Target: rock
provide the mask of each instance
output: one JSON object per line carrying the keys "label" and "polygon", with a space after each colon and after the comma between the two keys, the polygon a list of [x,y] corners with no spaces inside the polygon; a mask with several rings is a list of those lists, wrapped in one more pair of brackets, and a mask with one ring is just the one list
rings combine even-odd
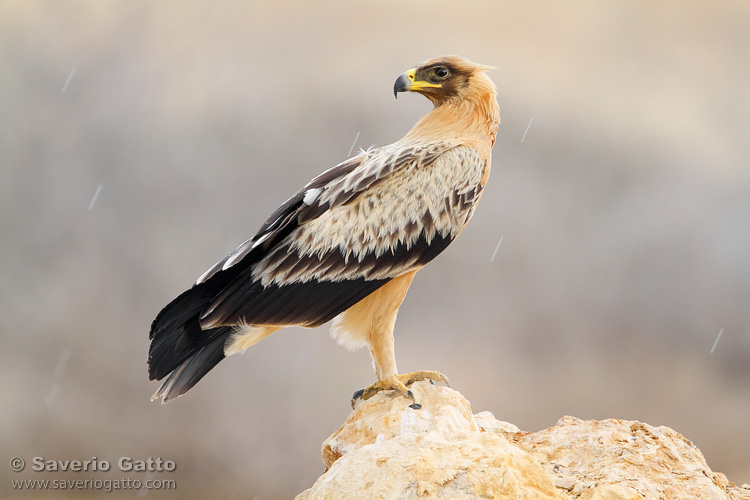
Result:
{"label": "rock", "polygon": [[488,411],[472,415],[470,403],[457,392],[445,387],[418,381],[411,388],[422,409],[410,409],[411,400],[388,391],[360,404],[340,429],[324,442],[322,452],[326,471],[311,488],[297,496],[297,500],[350,499],[536,499],[624,500],[663,499],[750,500],[750,490],[735,486],[722,474],[712,472],[698,449],[688,440],[668,427],[653,427],[639,422],[618,420],[585,421],[572,417],[562,417],[554,427],[533,433],[522,432],[514,425],[499,421]]}
{"label": "rock", "polygon": [[723,474],[712,472],[698,448],[677,432],[667,427],[653,427],[639,422],[612,419],[601,421],[585,421],[572,417],[562,417],[554,427],[530,434],[516,436],[516,444],[534,456],[548,473],[556,479],[577,482],[585,487],[578,498],[582,500],[597,499],[705,499],[750,498],[750,492],[734,487]]}

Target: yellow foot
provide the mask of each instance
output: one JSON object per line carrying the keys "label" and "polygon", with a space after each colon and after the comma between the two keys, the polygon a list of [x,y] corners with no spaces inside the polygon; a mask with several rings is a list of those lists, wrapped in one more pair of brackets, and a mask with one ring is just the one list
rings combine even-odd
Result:
{"label": "yellow foot", "polygon": [[[351,402],[353,410],[358,399],[367,400],[382,390],[395,390],[414,401],[414,395],[407,387],[415,382],[424,380],[437,381],[441,381],[450,387],[450,382],[446,376],[436,371],[418,371],[410,373],[394,375],[388,379],[379,381],[369,387],[356,391],[353,396]],[[415,402],[412,406],[417,409],[422,406]]]}

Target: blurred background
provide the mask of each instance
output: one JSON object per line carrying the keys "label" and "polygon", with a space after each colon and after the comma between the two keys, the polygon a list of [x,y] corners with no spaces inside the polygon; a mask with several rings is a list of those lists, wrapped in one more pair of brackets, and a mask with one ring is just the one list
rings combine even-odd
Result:
{"label": "blurred background", "polygon": [[675,428],[701,448],[710,466],[738,484],[750,481],[750,3],[740,0],[668,2],[640,1],[511,2],[387,1],[378,2],[88,1],[1,1],[0,6],[0,309],[0,496],[16,498],[9,479],[147,478],[143,473],[12,473],[6,463],[11,457],[80,460],[159,457],[176,462],[177,471],[149,476],[176,480],[180,498],[289,498],[310,486],[323,471],[319,445],[348,417],[351,392],[375,381],[367,352],[347,352],[328,336],[327,329],[287,329],[221,364],[185,396],[165,406],[148,400],[159,384],[147,380],[149,324],[161,308],[234,247],[251,236],[278,205],[315,175],[345,159],[350,150],[397,141],[431,105],[418,94],[393,99],[392,86],[399,73],[432,56],[455,53],[492,66],[503,114],[490,181],[473,220],[459,239],[415,280],[396,323],[396,352],[400,370],[437,369],[448,375],[477,412],[487,410],[529,432],[552,426],[563,414],[588,419],[622,418]]}

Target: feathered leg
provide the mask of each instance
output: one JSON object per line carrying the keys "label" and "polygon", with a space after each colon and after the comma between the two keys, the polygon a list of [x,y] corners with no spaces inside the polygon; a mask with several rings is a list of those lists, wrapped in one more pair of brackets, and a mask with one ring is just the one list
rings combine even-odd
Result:
{"label": "feathered leg", "polygon": [[356,392],[351,400],[353,408],[358,399],[366,400],[382,390],[394,390],[413,399],[413,394],[407,387],[414,382],[427,379],[448,383],[448,379],[440,373],[431,371],[420,371],[402,375],[398,374],[395,357],[393,332],[398,310],[417,271],[415,270],[394,279],[343,313],[334,323],[334,336],[347,346],[357,347],[365,343],[369,349],[378,381],[371,386]]}

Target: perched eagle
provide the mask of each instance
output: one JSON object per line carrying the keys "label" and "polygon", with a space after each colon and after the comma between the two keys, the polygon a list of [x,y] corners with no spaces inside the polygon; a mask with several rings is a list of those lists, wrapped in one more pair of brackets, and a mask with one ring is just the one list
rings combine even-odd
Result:
{"label": "perched eagle", "polygon": [[407,91],[421,93],[435,105],[401,140],[390,145],[365,151],[316,177],[274,211],[256,234],[198,278],[194,286],[169,303],[152,322],[148,363],[150,379],[164,380],[152,399],[162,398],[164,403],[185,393],[226,356],[240,352],[281,328],[294,325],[313,328],[332,320],[331,334],[339,343],[351,349],[369,347],[378,382],[353,396],[365,399],[382,390],[395,390],[413,398],[406,385],[421,379],[448,380],[438,372],[423,371],[398,375],[395,358],[393,331],[398,310],[417,271],[431,261],[457,237],[472,216],[490,173],[491,152],[500,120],[495,86],[485,72],[489,68],[453,55],[431,59],[397,77],[393,95]]}

